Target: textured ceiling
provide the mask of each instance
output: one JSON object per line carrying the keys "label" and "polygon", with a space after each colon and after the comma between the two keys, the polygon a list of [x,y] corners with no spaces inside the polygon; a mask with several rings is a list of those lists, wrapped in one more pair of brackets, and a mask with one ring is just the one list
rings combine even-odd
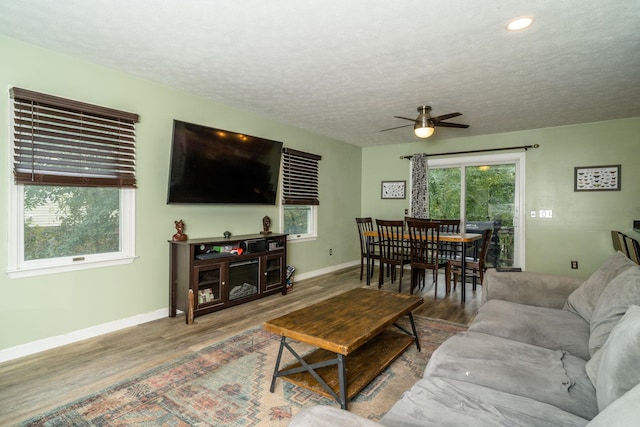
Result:
{"label": "textured ceiling", "polygon": [[[0,0],[0,34],[151,80],[234,107],[361,146],[417,141],[410,127],[382,133],[378,130],[410,123],[392,117],[396,115],[417,117],[416,107],[425,104],[433,106],[433,116],[459,111],[464,115],[449,121],[470,124],[470,129],[437,128],[432,140],[640,116],[640,1],[636,0],[405,0],[394,2],[387,0],[199,0],[103,0]],[[536,18],[529,30],[509,34],[504,27],[510,19],[524,15]]]}

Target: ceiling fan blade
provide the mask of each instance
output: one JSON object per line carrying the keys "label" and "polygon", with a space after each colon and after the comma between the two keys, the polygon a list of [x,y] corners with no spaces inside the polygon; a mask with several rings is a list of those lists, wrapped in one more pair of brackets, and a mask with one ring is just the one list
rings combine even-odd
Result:
{"label": "ceiling fan blade", "polygon": [[397,129],[402,128],[413,126],[414,125],[404,125],[402,126],[394,127],[386,129],[381,130],[378,132],[383,132]]}
{"label": "ceiling fan blade", "polygon": [[437,122],[450,119],[450,118],[457,117],[462,115],[462,113],[456,112],[455,113],[451,113],[434,117],[432,117],[433,122]]}
{"label": "ceiling fan blade", "polygon": [[413,119],[400,116],[394,116],[394,118],[397,118],[407,120],[414,122],[416,122],[416,119]]}
{"label": "ceiling fan blade", "polygon": [[434,122],[434,126],[444,127],[457,128],[469,128],[469,125],[465,124],[454,123],[440,122]]}

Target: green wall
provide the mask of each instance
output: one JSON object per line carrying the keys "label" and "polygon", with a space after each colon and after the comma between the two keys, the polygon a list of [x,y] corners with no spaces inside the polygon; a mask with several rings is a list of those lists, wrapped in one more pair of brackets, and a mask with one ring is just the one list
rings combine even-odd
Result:
{"label": "green wall", "polygon": [[[2,219],[8,216],[8,187],[12,179],[9,152],[9,87],[15,86],[140,114],[137,131],[136,251],[138,259],[128,265],[16,279],[7,277],[7,244],[0,246],[0,350],[158,310],[168,307],[168,242],[175,231],[174,220],[184,219],[189,237],[221,236],[226,229],[236,235],[254,233],[262,230],[262,216],[272,217],[274,231],[280,231],[279,208],[272,206],[257,207],[235,206],[167,206],[166,199],[172,120],[178,119],[282,141],[287,146],[321,155],[320,176],[319,239],[312,241],[289,244],[288,262],[297,268],[297,274],[311,275],[352,262],[360,256],[353,218],[360,214],[361,148],[219,104],[148,81],[0,36],[0,50],[3,64],[0,68],[0,84],[4,89],[4,101],[0,101],[0,133],[4,142],[0,151],[0,194]],[[9,224],[5,219],[0,226],[0,241],[7,242]]]}
{"label": "green wall", "polygon": [[[640,218],[640,117],[596,123],[472,137],[463,137],[441,141],[429,140],[390,146],[363,148],[362,215],[383,218],[402,218],[410,200],[380,200],[380,181],[385,180],[409,180],[409,161],[401,160],[400,156],[423,152],[430,154],[481,149],[539,144],[540,148],[526,151],[525,211],[525,268],[529,270],[587,277],[607,257],[613,253],[610,230],[619,230],[639,239],[640,235],[632,230],[632,220]],[[622,191],[574,192],[574,166],[622,164]],[[530,218],[529,211],[552,208],[554,216],[550,219]],[[580,269],[570,270],[570,260],[578,260]]]}

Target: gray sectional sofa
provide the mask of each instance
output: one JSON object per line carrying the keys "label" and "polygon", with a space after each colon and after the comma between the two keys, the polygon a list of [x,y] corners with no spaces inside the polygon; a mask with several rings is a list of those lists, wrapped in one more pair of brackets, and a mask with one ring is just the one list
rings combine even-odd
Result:
{"label": "gray sectional sofa", "polygon": [[640,267],[618,252],[606,261],[586,280],[529,272],[487,272],[483,289],[483,304],[467,332],[460,333],[446,341],[433,354],[420,381],[414,384],[386,414],[379,424],[331,406],[315,406],[302,411],[291,421],[290,426],[490,426],[609,426],[640,425]]}

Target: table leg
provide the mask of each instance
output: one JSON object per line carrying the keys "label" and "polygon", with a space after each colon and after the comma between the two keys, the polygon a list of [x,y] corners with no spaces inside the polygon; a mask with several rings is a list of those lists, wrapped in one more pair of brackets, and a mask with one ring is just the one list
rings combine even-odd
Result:
{"label": "table leg", "polygon": [[346,367],[345,356],[341,354],[337,354],[338,364],[338,372],[340,388],[339,392],[340,394],[339,402],[342,409],[346,410],[348,409],[347,392],[347,380]]}
{"label": "table leg", "polygon": [[366,239],[366,253],[367,251],[366,260],[366,285],[370,287],[370,279],[371,281],[370,272],[370,254],[371,248],[370,250],[371,242],[371,238],[367,236]]}
{"label": "table leg", "polygon": [[461,268],[461,303],[466,303],[466,242],[462,242]]}
{"label": "table leg", "polygon": [[275,383],[277,378],[283,350],[286,341],[286,337],[282,336],[277,358],[276,361],[274,371],[270,388],[270,392],[273,393],[275,389]]}

